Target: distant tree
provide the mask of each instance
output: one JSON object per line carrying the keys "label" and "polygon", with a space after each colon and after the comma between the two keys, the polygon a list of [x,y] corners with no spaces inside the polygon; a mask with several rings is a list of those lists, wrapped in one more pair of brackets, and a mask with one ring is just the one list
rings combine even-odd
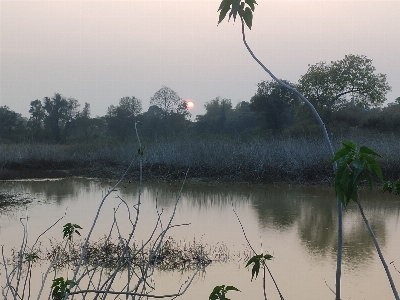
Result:
{"label": "distant tree", "polygon": [[340,109],[348,103],[365,108],[378,107],[386,100],[386,95],[391,89],[386,79],[386,75],[380,73],[376,74],[375,68],[372,64],[372,60],[362,55],[346,55],[344,59],[330,62],[332,63],[320,62],[314,65],[309,66],[308,72],[299,79],[299,90],[315,105],[321,110],[326,109],[331,112]]}
{"label": "distant tree", "polygon": [[45,128],[51,131],[53,140],[57,142],[60,142],[65,139],[65,131],[68,131],[68,127],[72,125],[73,120],[75,119],[78,114],[78,107],[80,106],[77,100],[73,98],[67,99],[60,94],[56,92],[53,98],[45,97],[43,101],[43,108],[45,112],[45,116],[44,121]]}
{"label": "distant tree", "polygon": [[91,115],[90,104],[86,102],[85,103],[84,108],[83,108],[81,113],[79,113],[79,117],[89,119]]}
{"label": "distant tree", "polygon": [[68,127],[66,133],[69,142],[73,141],[74,142],[88,141],[94,139],[98,139],[100,136],[105,134],[107,127],[105,124],[104,118],[91,118],[91,111],[89,103],[85,102],[84,107],[82,111],[78,112],[73,120]]}
{"label": "distant tree", "polygon": [[367,112],[367,117],[365,121],[362,125],[365,128],[379,132],[393,132],[400,133],[400,102],[398,105],[395,101],[394,103],[389,103],[387,107],[379,108],[372,109]]}
{"label": "distant tree", "polygon": [[197,127],[200,132],[217,133],[224,133],[227,129],[226,125],[227,121],[227,115],[231,114],[232,108],[232,104],[230,99],[217,97],[209,102],[206,102],[204,106],[207,112],[203,115],[198,115],[196,118],[197,123]]}
{"label": "distant tree", "polygon": [[[279,132],[293,123],[294,119],[294,114],[293,103],[297,104],[296,97],[294,93],[275,81],[263,81],[258,84],[257,93],[250,99],[250,108],[256,114],[263,125],[264,128],[271,129],[273,133]],[[292,83],[284,81],[287,85]]]}
{"label": "distant tree", "polygon": [[[163,114],[151,115],[152,123],[157,124],[157,128],[159,128],[159,134],[167,135],[169,136],[178,134],[181,135],[187,131],[187,126],[190,122],[189,119],[191,114],[189,112],[186,101],[179,97],[177,93],[168,87],[164,86],[154,94],[150,101],[150,107],[158,107]],[[147,117],[151,117],[148,114]]]}
{"label": "distant tree", "polygon": [[16,137],[16,135],[22,132],[24,128],[24,123],[23,119],[20,114],[15,112],[8,107],[6,106],[1,106],[0,109],[0,140],[8,139],[9,140],[14,140],[12,139]]}
{"label": "distant tree", "polygon": [[190,116],[187,106],[186,101],[179,97],[177,93],[168,87],[162,85],[162,88],[156,92],[150,101],[150,106],[155,105],[159,107],[164,113],[164,115],[171,113],[176,113],[182,115],[186,117]]}
{"label": "distant tree", "polygon": [[131,97],[125,97],[121,98],[117,106],[111,105],[108,109],[106,118],[109,129],[111,133],[116,135],[122,138],[127,138],[134,133],[135,123],[137,116],[141,113],[142,109],[142,105],[140,100],[133,96]]}
{"label": "distant tree", "polygon": [[227,125],[231,133],[238,134],[251,131],[260,126],[260,122],[258,121],[257,116],[254,111],[252,111],[250,107],[250,103],[246,101],[239,102],[228,116]]}
{"label": "distant tree", "polygon": [[44,119],[46,115],[46,113],[44,109],[41,101],[37,99],[38,100],[31,101],[30,104],[30,110],[29,108],[30,117],[28,121],[28,126],[35,134],[39,134],[41,130],[44,123]]}

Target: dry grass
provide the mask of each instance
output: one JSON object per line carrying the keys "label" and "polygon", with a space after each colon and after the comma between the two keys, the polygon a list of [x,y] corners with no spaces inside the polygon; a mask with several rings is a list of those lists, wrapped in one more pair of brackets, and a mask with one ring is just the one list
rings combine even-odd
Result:
{"label": "dry grass", "polygon": [[[224,137],[224,138],[169,140],[155,141],[149,142],[146,146],[144,158],[144,169],[147,170],[146,178],[154,178],[173,179],[181,177],[182,173],[189,169],[189,177],[201,178],[225,181],[275,182],[291,181],[299,183],[332,181],[332,168],[328,165],[329,157],[329,152],[322,138],[311,137],[307,138],[273,138],[269,139],[251,138],[244,140]],[[123,169],[137,153],[138,147],[135,143],[113,146],[103,146],[77,145],[73,146],[51,145],[1,145],[0,150],[0,174],[5,173],[1,178],[7,177],[7,171],[20,170],[71,170],[69,174],[76,175],[104,177],[111,177],[119,175],[119,170]],[[340,148],[340,141],[352,140],[361,145],[366,145],[383,156],[380,160],[384,173],[392,179],[400,173],[400,140],[392,135],[380,135],[335,137],[334,144],[336,149]]]}

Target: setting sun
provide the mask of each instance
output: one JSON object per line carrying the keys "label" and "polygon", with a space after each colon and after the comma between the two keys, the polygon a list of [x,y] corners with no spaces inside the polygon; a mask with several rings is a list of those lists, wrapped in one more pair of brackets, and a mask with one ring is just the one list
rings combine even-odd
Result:
{"label": "setting sun", "polygon": [[186,104],[188,109],[192,109],[194,107],[194,103],[191,101],[187,101]]}

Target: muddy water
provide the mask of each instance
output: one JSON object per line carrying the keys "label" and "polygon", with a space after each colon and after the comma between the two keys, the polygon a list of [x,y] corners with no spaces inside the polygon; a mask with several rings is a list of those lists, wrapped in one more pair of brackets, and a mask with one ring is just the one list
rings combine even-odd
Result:
{"label": "muddy water", "polygon": [[[194,282],[182,299],[207,299],[215,285],[234,285],[242,292],[230,292],[231,299],[263,299],[262,282],[261,278],[251,282],[251,271],[245,268],[240,256],[246,249],[246,240],[232,207],[236,210],[248,239],[256,251],[273,254],[274,258],[268,265],[285,299],[335,299],[328,286],[334,289],[335,275],[337,217],[334,191],[327,187],[274,186],[238,184],[232,185],[187,183],[183,188],[173,224],[182,226],[173,227],[169,233],[175,240],[187,243],[196,240],[212,247],[225,244],[232,258],[230,262],[213,264],[195,278]],[[43,242],[53,237],[61,239],[61,226],[68,222],[79,224],[82,228],[82,236],[86,235],[91,225],[102,197],[114,182],[74,178],[50,181],[21,181],[0,183],[0,190],[15,191],[35,200],[24,209],[9,209],[0,213],[0,237],[6,256],[12,248],[20,245],[22,234],[21,217],[29,216],[29,243],[33,243],[37,236],[60,217],[67,213],[63,220],[42,237]],[[355,205],[350,205],[344,216],[344,242],[342,288],[342,299],[393,299],[392,292],[372,242]],[[394,261],[400,268],[400,220],[399,216],[400,198],[378,192],[371,194],[367,191],[361,193],[365,210],[388,263]],[[148,183],[143,186],[139,225],[135,237],[136,241],[145,239],[153,229],[157,219],[156,205],[165,225],[171,215],[180,188],[180,184]],[[122,198],[127,202],[133,216],[138,197],[138,185],[127,181],[122,183],[103,205],[92,239],[98,239],[108,232],[113,218],[113,212]],[[156,294],[174,294],[191,273],[160,272],[154,275]],[[127,210],[120,207],[117,216],[122,234],[128,234]],[[280,299],[269,278],[266,285],[268,299]],[[394,280],[400,290],[400,274],[390,265]],[[1,270],[1,282],[4,286],[4,270]]]}

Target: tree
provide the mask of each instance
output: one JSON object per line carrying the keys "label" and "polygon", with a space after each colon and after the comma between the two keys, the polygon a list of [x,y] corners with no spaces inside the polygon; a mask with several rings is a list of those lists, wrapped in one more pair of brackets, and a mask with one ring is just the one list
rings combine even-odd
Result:
{"label": "tree", "polygon": [[153,122],[157,123],[160,129],[160,134],[167,135],[183,134],[185,130],[186,131],[190,116],[190,114],[188,110],[186,101],[179,97],[177,93],[168,87],[162,85],[162,88],[156,92],[150,101],[150,107],[157,106],[163,113],[151,116],[159,119],[157,120],[153,119]]}
{"label": "tree", "polygon": [[68,126],[68,130],[67,134],[69,141],[74,140],[75,142],[88,141],[92,139],[97,139],[100,135],[104,134],[107,130],[106,131],[107,126],[105,123],[104,118],[91,118],[90,103],[85,102],[84,108],[79,112],[77,114],[75,118],[72,122],[70,126]]}
{"label": "tree", "polygon": [[254,111],[263,124],[264,128],[270,129],[274,132],[279,132],[293,123],[294,117],[294,111],[292,107],[292,103],[297,100],[295,94],[291,91],[280,85],[280,84],[273,81],[263,81],[258,84],[258,88],[256,94],[250,99],[250,107],[252,111]]}
{"label": "tree", "polygon": [[56,92],[53,97],[45,97],[42,101],[38,100],[31,101],[29,110],[30,116],[28,123],[28,125],[36,138],[41,138],[42,133],[51,135],[51,139],[57,142],[60,142],[65,140],[68,134],[72,133],[75,126],[75,122],[78,117],[86,116],[90,116],[90,105],[85,102],[85,107],[82,112],[77,111],[80,105],[77,99],[71,98],[68,99]]}
{"label": "tree", "polygon": [[73,98],[67,99],[60,94],[56,92],[53,98],[45,97],[43,101],[43,108],[45,112],[45,116],[44,120],[45,128],[51,130],[53,141],[59,142],[65,139],[65,131],[71,124],[78,114],[78,107],[80,106],[77,100]]}
{"label": "tree", "polygon": [[111,105],[108,109],[106,118],[109,129],[112,133],[120,137],[127,137],[134,133],[135,124],[137,117],[142,111],[142,105],[140,100],[133,96],[131,97],[122,97],[119,102],[118,106]]}
{"label": "tree", "polygon": [[206,102],[204,106],[206,110],[206,115],[200,115],[196,117],[198,127],[200,131],[212,133],[221,133],[225,131],[226,127],[227,120],[227,116],[232,110],[232,104],[230,99],[217,97],[209,102]]}
{"label": "tree", "polygon": [[228,119],[228,123],[227,125],[232,133],[237,134],[247,132],[247,133],[251,131],[260,126],[260,123],[257,118],[256,114],[252,111],[250,107],[250,103],[246,101],[240,101],[235,107],[231,114],[231,118]]}
{"label": "tree", "polygon": [[46,115],[45,111],[40,100],[36,99],[36,100],[30,102],[30,107],[29,112],[31,116],[30,117],[28,122],[28,126],[37,134],[42,128],[44,120],[44,119]]}
{"label": "tree", "polygon": [[175,113],[183,115],[187,118],[190,114],[187,107],[186,101],[179,97],[177,93],[168,87],[162,85],[162,88],[156,92],[150,101],[150,106],[155,105],[162,109],[165,115],[169,113]]}
{"label": "tree", "polygon": [[309,66],[308,72],[299,79],[299,90],[311,101],[321,109],[326,109],[330,111],[338,110],[348,103],[365,108],[378,107],[386,100],[386,95],[391,89],[386,80],[386,75],[380,73],[375,75],[375,68],[372,64],[372,60],[362,55],[346,55],[344,59],[330,62],[332,63],[320,62],[314,65]]}
{"label": "tree", "polygon": [[90,104],[86,102],[85,101],[84,109],[83,107],[82,112],[77,115],[81,118],[85,118],[89,119],[91,115],[90,106]]}
{"label": "tree", "polygon": [[22,118],[21,115],[13,111],[8,107],[6,106],[1,106],[0,109],[0,139],[12,139],[14,136],[22,131],[24,127],[24,123]]}

